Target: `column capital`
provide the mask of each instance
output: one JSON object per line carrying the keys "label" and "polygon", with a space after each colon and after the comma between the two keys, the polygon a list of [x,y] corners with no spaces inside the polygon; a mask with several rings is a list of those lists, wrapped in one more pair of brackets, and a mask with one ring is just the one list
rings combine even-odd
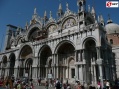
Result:
{"label": "column capital", "polygon": [[45,65],[45,67],[48,67],[48,65]]}

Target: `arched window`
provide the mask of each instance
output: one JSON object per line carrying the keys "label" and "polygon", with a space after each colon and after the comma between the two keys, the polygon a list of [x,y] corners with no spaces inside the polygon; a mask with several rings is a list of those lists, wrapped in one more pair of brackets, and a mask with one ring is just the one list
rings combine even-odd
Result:
{"label": "arched window", "polygon": [[110,39],[110,44],[113,44],[113,39]]}

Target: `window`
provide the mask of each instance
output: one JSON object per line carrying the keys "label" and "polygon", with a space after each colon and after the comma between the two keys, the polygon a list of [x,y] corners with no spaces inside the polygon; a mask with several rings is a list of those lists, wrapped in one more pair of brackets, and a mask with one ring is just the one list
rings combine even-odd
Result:
{"label": "window", "polygon": [[110,44],[113,44],[113,40],[111,38],[110,40]]}
{"label": "window", "polygon": [[75,69],[71,69],[71,77],[74,78],[75,74]]}

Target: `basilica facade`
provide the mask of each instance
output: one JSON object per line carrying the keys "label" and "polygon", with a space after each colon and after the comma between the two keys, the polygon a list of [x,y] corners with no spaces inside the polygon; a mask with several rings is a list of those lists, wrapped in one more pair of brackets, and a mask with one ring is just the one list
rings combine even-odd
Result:
{"label": "basilica facade", "polygon": [[93,7],[92,6],[91,10],[89,6],[87,11],[85,7],[87,1],[83,0],[77,0],[78,9],[78,13],[73,13],[69,8],[69,6],[67,2],[66,5],[66,11],[63,11],[60,3],[57,14],[59,19],[55,20],[52,16],[52,12],[50,10],[50,16],[48,19],[47,14],[45,10],[44,16],[43,18],[39,17],[35,7],[34,12],[34,13],[30,22],[30,24],[26,23],[25,29],[11,25],[7,25],[7,32],[5,42],[6,42],[5,46],[5,50],[1,53],[0,54],[1,61],[0,64],[0,75],[6,77],[6,76],[10,76],[14,74],[15,78],[19,78],[25,76],[29,78],[36,79],[40,77],[44,79],[53,78],[57,79],[55,78],[63,79],[63,81],[68,80],[70,81],[68,82],[72,82],[75,80],[79,80],[83,85],[83,83],[90,84],[92,83],[96,84],[98,83],[96,82],[100,80],[103,84],[103,80],[115,80],[117,77],[116,73],[115,58],[114,54],[112,51],[112,47],[108,41],[104,22],[102,15],[99,15],[97,20],[95,11]]}

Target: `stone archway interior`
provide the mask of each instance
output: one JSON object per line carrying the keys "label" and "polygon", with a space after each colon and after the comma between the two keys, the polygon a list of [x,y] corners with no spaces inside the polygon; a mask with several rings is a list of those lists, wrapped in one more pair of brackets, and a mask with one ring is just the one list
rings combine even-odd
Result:
{"label": "stone archway interior", "polygon": [[11,77],[14,73],[15,60],[16,58],[14,53],[13,52],[10,56],[10,67],[9,74]]}
{"label": "stone archway interior", "polygon": [[31,57],[32,57],[32,52],[33,54],[31,47],[27,45],[23,47],[21,51],[20,58],[21,59],[27,59]]}
{"label": "stone archway interior", "polygon": [[[94,72],[94,66],[90,65],[94,62],[96,62],[97,58],[96,45],[95,41],[91,39],[89,41],[88,39],[85,43],[85,52],[86,66],[86,79],[87,83],[91,84],[94,79],[94,75],[95,77]],[[97,68],[97,70],[98,70],[98,69]],[[97,71],[96,70],[96,72],[97,72]]]}
{"label": "stone archway interior", "polygon": [[30,57],[29,60],[28,58],[25,64],[25,74],[28,74],[26,76],[30,78],[28,79],[32,78],[32,67],[33,61]]}
{"label": "stone archway interior", "polygon": [[[40,56],[40,77],[42,78],[46,78],[49,72],[47,71],[51,71],[52,73],[52,70],[48,70],[52,67],[48,68],[48,66],[52,66],[50,65],[52,64],[48,65],[47,62],[49,58],[50,58],[52,54],[51,49],[47,46],[46,46],[42,48]],[[53,62],[51,61],[48,62],[51,63]],[[46,66],[47,65],[47,68]],[[47,73],[46,74],[46,72],[47,72]]]}
{"label": "stone archway interior", "polygon": [[70,65],[68,64],[72,62],[70,61],[71,62],[68,61],[70,57],[74,57],[75,53],[74,52],[75,49],[73,45],[69,43],[65,42],[67,43],[63,43],[58,49],[58,53],[57,51],[58,55],[58,59],[59,67],[58,66],[59,71],[58,69],[59,73],[57,77],[62,79],[63,77],[63,79],[72,78],[71,73],[70,75],[71,71],[71,66],[74,67],[74,64]]}
{"label": "stone archway interior", "polygon": [[28,39],[29,41],[33,41],[35,37],[36,38],[38,34],[38,32],[40,29],[36,27],[30,30],[32,31],[29,32]]}
{"label": "stone archway interior", "polygon": [[24,76],[25,64],[24,66],[25,62],[24,64],[25,60],[26,60],[30,58],[32,58],[33,54],[32,49],[29,45],[25,45],[22,49],[20,53],[20,60],[19,58],[20,63],[19,67],[20,67],[19,71],[19,75],[20,77]]}
{"label": "stone archway interior", "polygon": [[6,67],[7,65],[7,58],[8,57],[4,56],[3,61],[3,66],[1,67]]}
{"label": "stone archway interior", "polygon": [[5,55],[3,58],[2,67],[2,71],[1,76],[4,76],[5,74],[5,67],[7,67],[7,57]]}

